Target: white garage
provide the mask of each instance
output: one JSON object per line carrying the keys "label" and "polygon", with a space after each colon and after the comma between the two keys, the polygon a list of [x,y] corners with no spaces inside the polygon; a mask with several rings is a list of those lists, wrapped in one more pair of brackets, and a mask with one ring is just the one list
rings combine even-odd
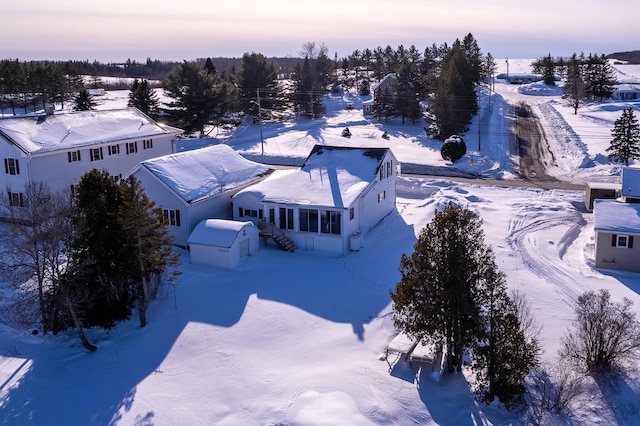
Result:
{"label": "white garage", "polygon": [[259,230],[253,223],[219,219],[208,219],[201,222],[194,228],[187,241],[190,253],[191,263],[221,267],[230,269],[234,267],[244,258],[255,253],[259,247]]}

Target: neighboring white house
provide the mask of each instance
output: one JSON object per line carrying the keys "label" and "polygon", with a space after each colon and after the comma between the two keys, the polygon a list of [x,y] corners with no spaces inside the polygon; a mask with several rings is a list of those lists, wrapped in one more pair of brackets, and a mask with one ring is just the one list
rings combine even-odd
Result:
{"label": "neighboring white house", "polygon": [[602,268],[640,272],[640,241],[638,237],[640,233],[640,204],[632,203],[626,203],[614,200],[594,200],[594,207],[595,255],[595,267]]}
{"label": "neighboring white house", "polygon": [[215,266],[230,269],[234,267],[245,257],[255,254],[259,247],[258,228],[251,222],[241,222],[219,219],[208,219],[199,223],[188,238],[188,244],[191,263]]}
{"label": "neighboring white house", "polygon": [[22,201],[25,187],[28,182],[46,182],[53,192],[69,189],[78,184],[82,176],[92,169],[106,170],[113,176],[121,176],[141,161],[175,152],[176,140],[184,132],[179,129],[159,124],[134,107],[116,110],[88,111],[31,116],[0,118],[0,156],[3,160],[5,173],[1,174],[0,186],[8,192],[10,202],[19,205]]}
{"label": "neighboring white house", "polygon": [[391,212],[395,210],[396,192],[397,159],[389,148],[359,148],[316,145],[299,170],[278,170],[261,182],[239,191],[233,198],[233,219],[238,220],[252,220],[256,225],[262,221],[273,225],[293,241],[298,249],[320,252],[339,256],[360,248],[361,238]]}
{"label": "neighboring white house", "polygon": [[388,96],[395,97],[397,93],[396,86],[397,78],[397,74],[393,73],[389,73],[381,80],[377,86],[373,88],[372,93],[372,98],[363,102],[363,115],[369,115],[373,114],[373,109],[376,96],[380,96],[380,95],[384,90],[388,90]]}
{"label": "neighboring white house", "polygon": [[195,226],[203,220],[210,218],[228,219],[232,218],[231,197],[240,190],[264,178],[273,171],[267,166],[247,160],[227,145],[216,145],[209,147],[183,152],[151,159],[141,162],[128,172],[125,176],[134,175],[142,184],[147,196],[163,209],[165,220],[169,222],[171,232],[175,239],[173,243],[186,248],[188,238]]}
{"label": "neighboring white house", "polygon": [[612,94],[612,99],[617,100],[636,100],[640,99],[640,88],[630,84],[623,84],[621,85],[616,85]]}

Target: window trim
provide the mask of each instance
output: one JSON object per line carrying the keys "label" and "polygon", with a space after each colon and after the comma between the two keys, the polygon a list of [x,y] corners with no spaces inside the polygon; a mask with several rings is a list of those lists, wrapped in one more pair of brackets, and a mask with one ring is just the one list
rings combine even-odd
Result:
{"label": "window trim", "polygon": [[633,235],[625,234],[612,234],[612,247],[619,248],[625,248],[629,249],[633,248]]}
{"label": "window trim", "polygon": [[5,166],[5,170],[6,174],[13,175],[19,175],[20,173],[19,163],[19,159],[15,158],[5,158],[4,160]]}

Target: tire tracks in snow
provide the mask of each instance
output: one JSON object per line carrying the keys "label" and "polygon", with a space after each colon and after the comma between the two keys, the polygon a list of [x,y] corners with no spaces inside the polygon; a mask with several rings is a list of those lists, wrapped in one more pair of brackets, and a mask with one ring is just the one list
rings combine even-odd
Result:
{"label": "tire tracks in snow", "polygon": [[557,254],[560,260],[565,256],[569,247],[575,242],[586,222],[579,212],[569,208],[560,202],[550,207],[547,200],[545,208],[541,208],[541,203],[534,201],[514,204],[515,208],[520,211],[510,220],[507,241],[513,253],[531,271],[550,285],[553,290],[570,306],[574,305],[582,290],[576,281],[576,271],[561,267],[562,263],[555,259],[550,258],[545,251],[539,250],[539,241],[535,234],[558,227],[567,228],[557,245]]}

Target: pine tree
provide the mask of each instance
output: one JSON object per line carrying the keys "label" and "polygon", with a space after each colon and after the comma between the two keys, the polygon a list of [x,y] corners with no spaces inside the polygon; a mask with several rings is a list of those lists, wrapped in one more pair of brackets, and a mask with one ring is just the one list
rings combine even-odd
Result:
{"label": "pine tree", "polygon": [[472,343],[479,323],[480,307],[477,297],[479,281],[483,278],[482,273],[490,259],[491,252],[484,244],[484,238],[478,214],[464,207],[452,204],[448,204],[443,211],[436,212],[435,217],[420,233],[411,255],[402,254],[399,270],[402,276],[391,296],[393,303],[394,323],[397,327],[418,340],[429,342],[440,348],[444,346],[447,357],[448,371],[461,370],[463,353]]}
{"label": "pine tree", "polygon": [[567,63],[566,70],[566,80],[563,93],[563,97],[569,101],[570,106],[574,108],[574,114],[577,114],[577,110],[583,103],[587,95],[588,88],[588,84],[585,78],[583,66],[584,60],[583,54],[579,57],[574,53]]}
{"label": "pine tree", "polygon": [[94,169],[83,176],[78,184],[75,196],[74,233],[72,243],[72,260],[77,267],[72,278],[76,281],[81,281],[88,290],[92,300],[82,314],[84,325],[110,328],[115,325],[115,321],[130,318],[133,301],[130,297],[125,266],[132,255],[128,247],[123,244],[127,237],[118,222],[118,212],[122,204],[122,199],[118,185],[108,172]]}
{"label": "pine tree", "polygon": [[555,65],[554,61],[549,53],[548,56],[542,59],[542,76],[544,84],[552,86],[556,86],[555,75]]}
{"label": "pine tree", "polygon": [[640,159],[640,126],[634,112],[633,107],[629,107],[628,109],[624,110],[621,116],[615,122],[612,131],[613,138],[609,146],[606,150],[610,161],[620,161],[624,162],[625,166],[629,166],[629,160],[635,160]]}
{"label": "pine tree", "polygon": [[74,111],[81,111],[94,110],[97,104],[95,101],[86,89],[81,89],[75,99]]}
{"label": "pine tree", "polygon": [[177,272],[173,269],[178,263],[179,259],[172,249],[173,238],[168,229],[169,223],[163,220],[162,209],[156,207],[154,202],[147,197],[141,183],[132,175],[120,185],[123,203],[118,213],[118,222],[126,238],[123,242],[131,256],[127,259],[126,273],[131,283],[132,299],[136,300],[141,328],[147,325],[146,310],[155,293],[154,283],[159,283],[164,277],[170,281],[177,276]]}
{"label": "pine tree", "polygon": [[144,79],[140,80],[134,79],[130,90],[129,97],[128,106],[135,107],[146,114],[153,114],[157,112],[159,102],[158,97],[154,90],[149,86],[148,80]]}

